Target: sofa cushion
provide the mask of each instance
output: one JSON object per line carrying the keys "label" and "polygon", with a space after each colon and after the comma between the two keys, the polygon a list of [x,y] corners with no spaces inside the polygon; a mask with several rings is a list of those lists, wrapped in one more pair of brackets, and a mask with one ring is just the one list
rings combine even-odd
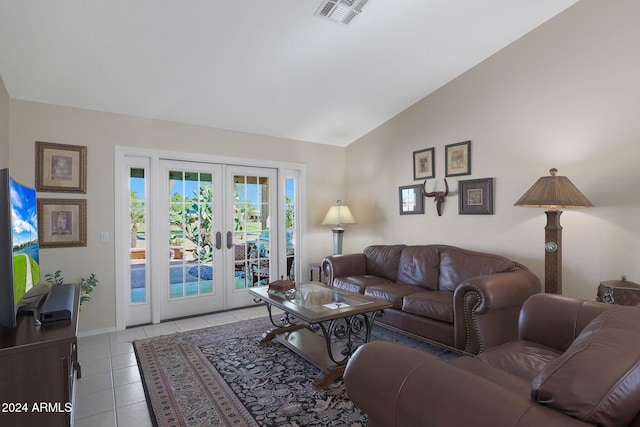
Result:
{"label": "sofa cushion", "polygon": [[376,276],[366,275],[362,275],[360,276],[349,276],[337,278],[334,279],[332,286],[338,288],[352,292],[363,294],[365,290],[368,286],[384,284],[391,284],[396,282]]}
{"label": "sofa cushion", "polygon": [[615,306],[615,309],[602,313],[588,324],[563,355],[550,363],[532,382],[532,398],[541,404],[551,407],[590,424],[605,426],[627,426],[640,412],[640,323],[640,309],[633,307]]}
{"label": "sofa cushion", "polygon": [[389,302],[394,306],[391,308],[401,309],[402,307],[404,297],[410,294],[418,292],[423,292],[421,288],[411,285],[397,283],[392,284],[373,285],[366,288],[364,294],[377,299]]}
{"label": "sofa cushion", "polygon": [[554,360],[561,356],[563,352],[541,344],[524,340],[520,340],[506,343],[488,350],[478,355],[477,359],[493,367],[509,373],[510,374],[525,379],[530,384],[533,379]]}
{"label": "sofa cushion", "polygon": [[437,320],[449,323],[453,323],[454,319],[453,310],[453,293],[448,291],[423,291],[411,294],[404,297],[402,307],[402,311]]}
{"label": "sofa cushion", "polygon": [[451,360],[447,363],[472,373],[505,388],[522,397],[528,399],[530,395],[530,391],[531,381],[525,379],[489,365],[480,360],[477,357],[463,356]]}
{"label": "sofa cushion", "polygon": [[493,274],[511,271],[514,269],[513,262],[506,258],[496,255],[482,253],[451,247],[447,247],[442,250],[440,257],[439,290],[445,290],[454,291],[459,284],[465,280],[472,277],[483,275]]}
{"label": "sofa cushion", "polygon": [[369,275],[377,276],[391,280],[396,282],[400,256],[402,249],[407,245],[374,245],[365,248],[363,252],[366,259],[366,270]]}
{"label": "sofa cushion", "polygon": [[440,251],[438,246],[432,245],[425,246],[407,246],[401,252],[397,277],[397,281],[407,284],[419,286],[431,290],[438,290],[438,283],[440,256]]}

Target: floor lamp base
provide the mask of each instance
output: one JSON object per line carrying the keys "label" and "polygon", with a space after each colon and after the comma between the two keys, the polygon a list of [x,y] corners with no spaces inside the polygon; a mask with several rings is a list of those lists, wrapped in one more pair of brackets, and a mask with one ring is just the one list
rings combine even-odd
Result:
{"label": "floor lamp base", "polygon": [[563,211],[555,210],[549,210],[545,212],[547,216],[547,223],[545,229],[545,293],[562,294],[562,228],[560,224],[560,216]]}
{"label": "floor lamp base", "polygon": [[335,255],[342,254],[343,244],[343,240],[344,228],[340,227],[336,227],[332,229],[333,233],[333,254]]}

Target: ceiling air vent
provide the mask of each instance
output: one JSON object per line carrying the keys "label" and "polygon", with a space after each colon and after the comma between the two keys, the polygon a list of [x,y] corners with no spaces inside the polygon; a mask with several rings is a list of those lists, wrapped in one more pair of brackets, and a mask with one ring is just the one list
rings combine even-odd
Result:
{"label": "ceiling air vent", "polygon": [[354,18],[360,13],[369,0],[324,0],[323,2],[314,15],[326,18],[343,25],[349,25]]}

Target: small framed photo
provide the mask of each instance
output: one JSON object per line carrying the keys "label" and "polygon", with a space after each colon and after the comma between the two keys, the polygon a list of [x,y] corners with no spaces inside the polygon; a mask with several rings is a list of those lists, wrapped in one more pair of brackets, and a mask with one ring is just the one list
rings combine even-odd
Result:
{"label": "small framed photo", "polygon": [[434,148],[429,148],[424,150],[414,151],[413,154],[413,168],[414,180],[420,180],[430,178],[435,178]]}
{"label": "small framed photo", "polygon": [[494,214],[493,178],[483,178],[485,179],[463,180],[458,182],[459,206],[459,214]]}
{"label": "small framed photo", "polygon": [[36,190],[44,192],[53,192],[86,193],[86,181],[87,147],[36,141]]}
{"label": "small framed photo", "polygon": [[422,192],[422,185],[418,184],[417,185],[403,186],[399,187],[399,211],[400,215],[417,214],[424,214],[424,198]]}
{"label": "small framed photo", "polygon": [[86,199],[45,199],[37,198],[39,244],[41,248],[72,247],[82,247],[87,246],[86,239]]}
{"label": "small framed photo", "polygon": [[445,145],[445,173],[446,177],[467,175],[471,175],[471,140],[453,144]]}

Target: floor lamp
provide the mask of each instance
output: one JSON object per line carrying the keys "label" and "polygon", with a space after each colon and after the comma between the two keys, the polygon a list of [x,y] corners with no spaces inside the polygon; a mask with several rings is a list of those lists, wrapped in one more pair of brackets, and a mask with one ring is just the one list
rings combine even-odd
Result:
{"label": "floor lamp", "polygon": [[343,240],[343,235],[344,231],[343,224],[351,224],[356,222],[348,206],[342,204],[342,200],[337,200],[336,205],[332,206],[327,213],[322,223],[323,225],[332,224],[336,226],[333,229],[333,255],[342,254]]}
{"label": "floor lamp", "polygon": [[549,176],[542,177],[513,205],[523,207],[546,208],[547,223],[545,227],[545,293],[562,294],[562,229],[560,222],[561,208],[582,208],[593,207],[592,203],[575,187],[567,177],[557,175],[558,169],[552,168]]}

